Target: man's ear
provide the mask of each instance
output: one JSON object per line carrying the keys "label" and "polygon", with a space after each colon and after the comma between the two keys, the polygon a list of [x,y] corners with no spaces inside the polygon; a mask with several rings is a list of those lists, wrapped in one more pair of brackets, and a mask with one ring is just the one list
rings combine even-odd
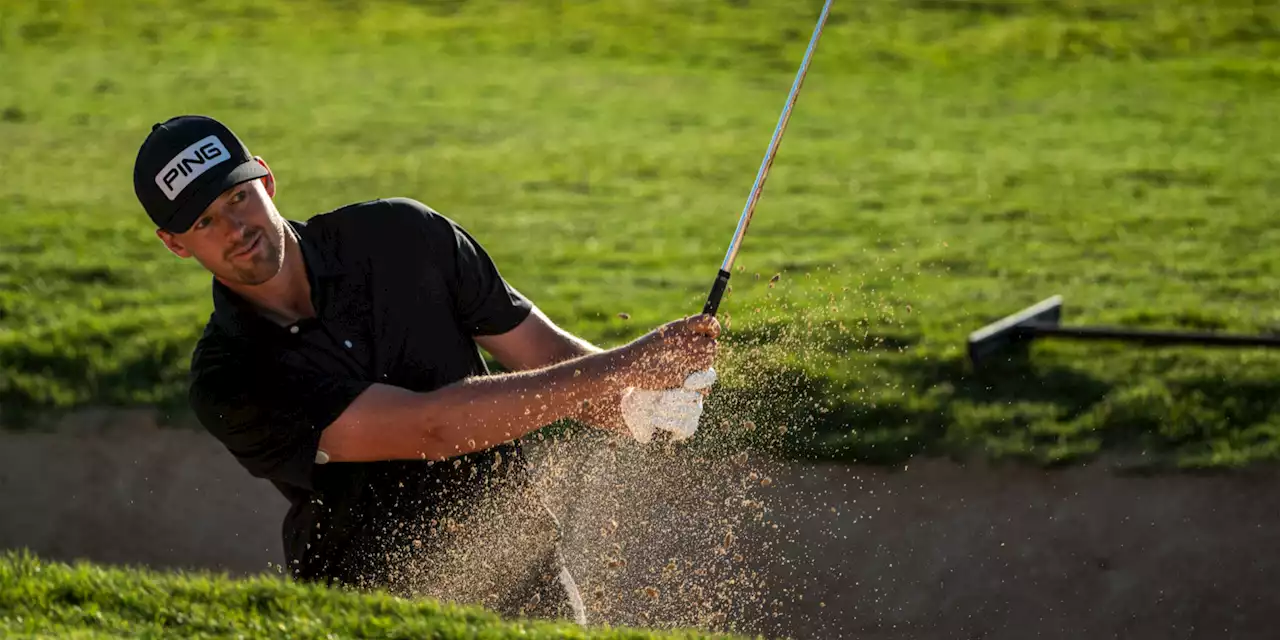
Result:
{"label": "man's ear", "polygon": [[264,167],[267,171],[268,175],[261,178],[263,182],[266,191],[269,197],[274,198],[276,193],[276,185],[274,175],[265,160],[259,156],[254,156],[254,160]]}
{"label": "man's ear", "polygon": [[184,258],[190,258],[192,255],[190,251],[186,249],[177,237],[171,232],[161,229],[157,229],[156,234],[170,251],[179,257]]}

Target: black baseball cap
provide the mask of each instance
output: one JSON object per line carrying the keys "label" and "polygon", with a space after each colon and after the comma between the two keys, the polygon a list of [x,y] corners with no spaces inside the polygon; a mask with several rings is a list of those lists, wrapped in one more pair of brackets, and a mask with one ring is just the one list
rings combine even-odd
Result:
{"label": "black baseball cap", "polygon": [[224,191],[237,184],[269,175],[267,169],[250,155],[248,149],[230,129],[213,118],[195,115],[183,115],[155,124],[138,152],[134,167],[134,184],[135,194],[151,219],[159,228],[176,233],[186,232],[207,207]]}

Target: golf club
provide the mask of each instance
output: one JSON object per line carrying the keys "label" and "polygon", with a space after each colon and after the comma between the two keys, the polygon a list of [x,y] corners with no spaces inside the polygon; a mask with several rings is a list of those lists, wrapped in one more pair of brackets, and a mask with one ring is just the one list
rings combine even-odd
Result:
{"label": "golf club", "polygon": [[813,52],[821,35],[833,0],[826,0],[785,104],[745,205],[735,232],[703,310],[704,314],[715,316],[731,275],[731,271],[743,238],[752,218],[765,181],[778,149],[781,139],[791,115],[799,91],[805,78]]}

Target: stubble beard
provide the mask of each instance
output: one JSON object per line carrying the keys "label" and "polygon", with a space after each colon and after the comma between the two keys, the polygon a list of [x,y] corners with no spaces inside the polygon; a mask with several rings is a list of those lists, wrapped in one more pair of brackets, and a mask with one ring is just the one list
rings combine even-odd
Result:
{"label": "stubble beard", "polygon": [[231,264],[235,280],[242,284],[252,286],[261,285],[277,275],[283,267],[282,251],[277,241],[267,229],[263,229],[259,232],[261,236],[258,241],[260,245],[248,264]]}

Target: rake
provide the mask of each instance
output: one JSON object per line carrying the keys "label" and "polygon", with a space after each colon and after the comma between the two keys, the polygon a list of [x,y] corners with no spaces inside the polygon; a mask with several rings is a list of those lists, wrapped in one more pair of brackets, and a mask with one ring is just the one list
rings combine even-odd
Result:
{"label": "rake", "polygon": [[1189,332],[1111,327],[1070,327],[1061,325],[1063,297],[1056,295],[971,333],[968,339],[968,352],[971,363],[977,368],[998,355],[1025,348],[1033,340],[1045,338],[1058,338],[1091,341],[1107,340],[1136,342],[1144,346],[1197,345],[1223,347],[1268,348],[1280,347],[1280,336],[1258,335],[1237,335],[1214,332]]}

